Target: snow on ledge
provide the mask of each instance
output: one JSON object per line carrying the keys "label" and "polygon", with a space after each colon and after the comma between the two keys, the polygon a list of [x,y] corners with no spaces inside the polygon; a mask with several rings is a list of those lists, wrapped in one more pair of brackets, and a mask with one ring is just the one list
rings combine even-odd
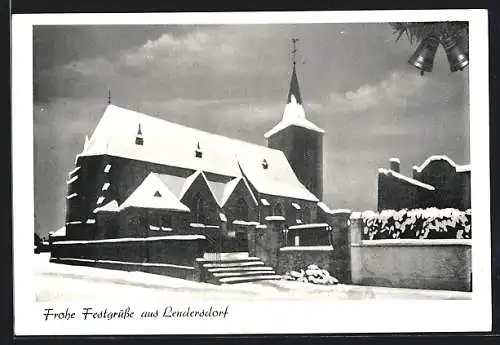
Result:
{"label": "snow on ledge", "polygon": [[310,229],[324,228],[328,228],[330,226],[326,223],[312,223],[308,224],[304,224],[291,226],[287,229],[291,230]]}
{"label": "snow on ledge", "polygon": [[130,242],[154,241],[165,240],[197,240],[206,239],[206,237],[202,235],[172,235],[170,236],[158,236],[143,238],[120,238],[114,239],[92,240],[78,240],[62,241],[54,242],[55,245],[76,244],[84,244],[103,243],[107,243]]}
{"label": "snow on ledge", "polygon": [[285,221],[285,218],[282,216],[268,216],[264,218],[266,219],[264,220],[269,221]]}
{"label": "snow on ledge", "polygon": [[419,181],[401,174],[394,171],[382,168],[379,168],[378,171],[380,173],[389,176],[391,175],[398,179],[403,180],[409,183],[426,189],[431,191],[435,190],[435,188],[429,184],[423,183]]}
{"label": "snow on ledge", "polygon": [[293,246],[289,247],[284,247],[280,248],[280,251],[333,251],[333,247],[331,246],[299,246],[291,247]]}
{"label": "snow on ledge", "polygon": [[350,218],[351,219],[360,219],[362,215],[362,213],[358,211],[354,211],[356,212],[352,212]]}
{"label": "snow on ledge", "polygon": [[400,163],[400,159],[396,157],[393,157],[388,160],[391,162],[393,162]]}
{"label": "snow on ledge", "polygon": [[372,246],[374,247],[381,246],[379,247],[392,246],[472,246],[472,240],[468,239],[383,239],[381,240],[362,240],[360,245],[352,245],[355,246],[368,247]]}

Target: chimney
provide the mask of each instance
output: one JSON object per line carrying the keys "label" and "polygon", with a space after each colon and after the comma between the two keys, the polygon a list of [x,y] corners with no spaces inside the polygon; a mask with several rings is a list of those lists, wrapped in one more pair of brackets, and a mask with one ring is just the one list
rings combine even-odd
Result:
{"label": "chimney", "polygon": [[400,162],[399,158],[390,158],[389,163],[390,161],[390,170],[391,170],[398,173],[400,172]]}
{"label": "chimney", "polygon": [[418,180],[419,178],[419,173],[418,168],[417,166],[413,166],[412,169],[412,178]]}

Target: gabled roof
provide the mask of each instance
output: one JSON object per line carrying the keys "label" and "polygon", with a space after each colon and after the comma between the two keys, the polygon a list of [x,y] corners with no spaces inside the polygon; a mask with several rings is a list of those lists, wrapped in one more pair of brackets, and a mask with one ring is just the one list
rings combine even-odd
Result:
{"label": "gabled roof", "polygon": [[418,171],[416,172],[421,172],[432,162],[436,161],[443,160],[449,163],[457,172],[461,172],[470,171],[471,169],[470,163],[469,165],[458,165],[452,160],[448,157],[444,155],[433,155],[426,159],[422,165],[420,166],[414,166],[413,168]]}
{"label": "gabled roof", "polygon": [[229,199],[229,198],[239,184],[243,184],[248,192],[249,192],[255,205],[259,205],[258,204],[257,200],[248,183],[244,177],[237,177],[228,182],[225,186],[224,192],[221,201],[221,206],[224,206]]}
{"label": "gabled roof", "polygon": [[146,178],[128,198],[120,205],[120,209],[124,209],[128,207],[148,208],[190,212],[189,208],[178,200],[177,196],[173,194],[155,173],[150,173]]}
{"label": "gabled roof", "polygon": [[[262,146],[206,132],[167,121],[113,105],[108,105],[102,117],[84,150],[78,156],[83,157],[101,155],[107,155],[131,159],[215,174],[233,178],[246,174],[250,183],[254,185],[259,192],[273,195],[293,197],[299,199],[316,200],[314,196],[298,181],[287,159],[281,151]],[[263,176],[258,176],[258,180],[251,180],[256,175],[253,170],[262,169],[261,161],[265,158],[271,168]],[[144,141],[142,145],[135,145],[135,139],[139,123],[143,135]],[[195,152],[199,143],[202,154],[201,158],[196,157]],[[273,186],[276,180],[281,180],[281,187],[274,190]],[[245,161],[241,170],[239,163]],[[283,172],[292,176],[282,176]],[[283,190],[288,192],[281,194]]]}
{"label": "gabled roof", "polygon": [[266,170],[262,165],[262,157],[243,153],[237,157],[244,175],[259,193],[277,196],[281,196],[317,202],[320,200],[315,196],[302,185],[296,176],[282,151],[275,150],[267,152],[265,158],[268,163]]}
{"label": "gabled roof", "polygon": [[288,97],[287,101],[281,121],[263,136],[267,138],[291,126],[294,126],[304,128],[324,134],[324,130],[320,128],[313,123],[306,119],[305,111],[303,107],[303,103],[298,82],[295,65],[294,65],[290,82]]}

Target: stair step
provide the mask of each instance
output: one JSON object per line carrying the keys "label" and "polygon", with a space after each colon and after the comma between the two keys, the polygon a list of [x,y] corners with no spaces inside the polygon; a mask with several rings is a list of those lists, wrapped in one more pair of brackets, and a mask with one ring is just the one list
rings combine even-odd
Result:
{"label": "stair step", "polygon": [[260,266],[264,266],[264,263],[261,261],[252,261],[250,262],[242,262],[228,263],[224,262],[216,263],[207,263],[203,264],[204,269],[205,268],[219,268],[240,267],[245,267]]}
{"label": "stair step", "polygon": [[214,256],[221,260],[238,260],[243,259],[245,260],[249,258],[249,256],[248,252],[224,252],[220,253],[204,253],[203,259],[208,260],[213,260]]}
{"label": "stair step", "polygon": [[208,272],[212,273],[227,272],[250,271],[263,271],[261,270],[269,271],[273,271],[273,268],[264,266],[252,266],[250,267],[226,267],[210,268],[209,267]]}
{"label": "stair step", "polygon": [[213,273],[213,276],[216,278],[237,277],[250,276],[276,275],[274,271],[243,271],[241,272],[227,272]]}
{"label": "stair step", "polygon": [[222,262],[246,262],[257,261],[261,261],[261,259],[257,257],[249,257],[233,258],[227,257],[225,258],[221,257],[219,258],[208,259],[204,258],[197,258],[196,261],[203,264],[205,263]]}
{"label": "stair step", "polygon": [[225,284],[243,283],[248,282],[263,280],[278,280],[282,278],[280,275],[260,275],[258,276],[252,276],[234,277],[220,278],[219,281],[220,283]]}

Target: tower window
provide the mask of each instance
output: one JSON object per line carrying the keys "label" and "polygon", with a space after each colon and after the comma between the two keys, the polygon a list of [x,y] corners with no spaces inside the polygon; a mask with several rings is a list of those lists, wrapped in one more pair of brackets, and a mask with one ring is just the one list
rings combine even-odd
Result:
{"label": "tower window", "polygon": [[198,141],[197,146],[195,152],[195,157],[198,158],[202,158],[202,154],[203,154],[201,150],[199,142]]}

